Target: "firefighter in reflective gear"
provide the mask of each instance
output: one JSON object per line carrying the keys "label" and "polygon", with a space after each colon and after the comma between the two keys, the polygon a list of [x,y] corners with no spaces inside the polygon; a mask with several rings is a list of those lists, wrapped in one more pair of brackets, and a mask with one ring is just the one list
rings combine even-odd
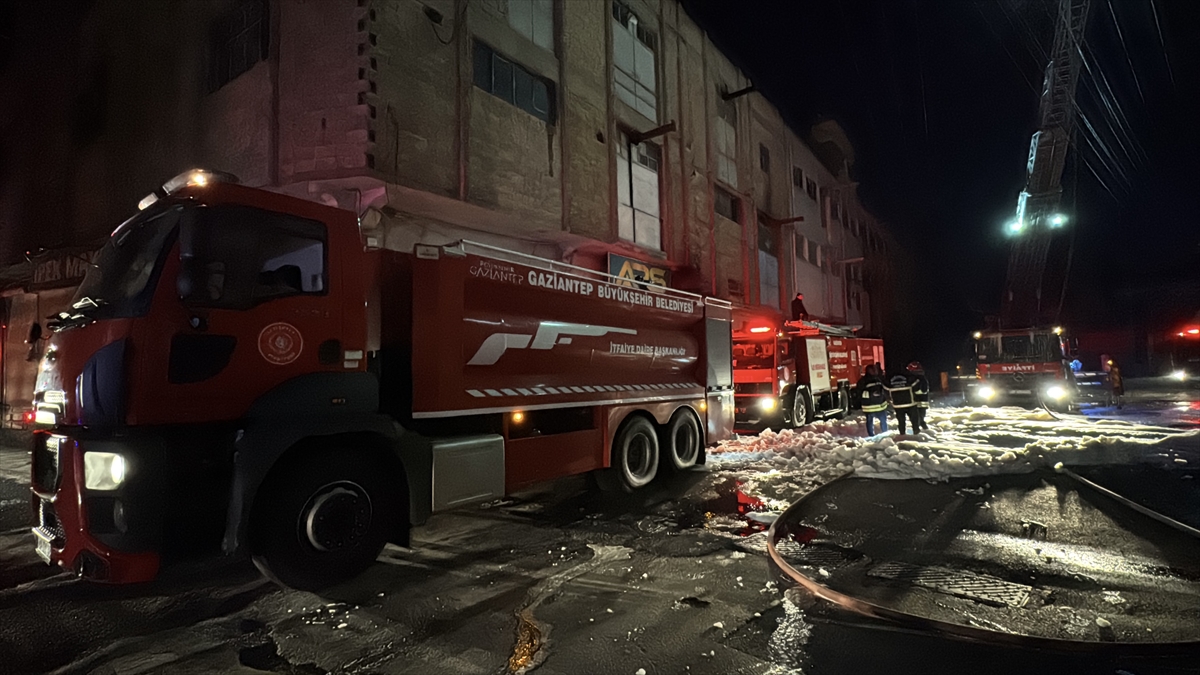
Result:
{"label": "firefighter in reflective gear", "polygon": [[897,372],[888,377],[886,388],[897,417],[899,428],[902,435],[907,433],[906,420],[912,420],[914,433],[918,431],[917,424],[917,418],[915,412],[917,408],[913,390],[914,377],[909,372]]}
{"label": "firefighter in reflective gear", "polygon": [[887,396],[883,382],[879,375],[879,367],[875,364],[871,364],[866,367],[863,375],[855,385],[861,400],[861,407],[866,416],[866,429],[869,436],[874,436],[876,421],[880,426],[880,433],[887,432]]}
{"label": "firefighter in reflective gear", "polygon": [[926,419],[926,412],[930,404],[930,386],[922,366],[919,362],[914,361],[908,365],[907,369],[913,378],[912,391],[916,405],[912,410],[914,433],[923,430],[928,430]]}

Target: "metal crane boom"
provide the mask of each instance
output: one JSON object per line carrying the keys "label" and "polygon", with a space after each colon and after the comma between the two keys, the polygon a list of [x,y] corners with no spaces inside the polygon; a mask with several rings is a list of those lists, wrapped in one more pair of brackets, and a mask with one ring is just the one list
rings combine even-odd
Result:
{"label": "metal crane boom", "polygon": [[[1052,242],[1065,221],[1058,213],[1062,192],[1061,181],[1074,123],[1075,93],[1081,65],[1081,47],[1091,0],[1060,0],[1054,41],[1050,60],[1046,68],[1040,104],[1039,129],[1032,137],[1027,165],[1027,184],[1018,198],[1015,220],[1010,225],[1010,233],[1016,237],[1011,250],[1000,317],[1001,326],[1007,328],[1031,327],[1055,321],[1059,308],[1053,304],[1060,296],[1060,288],[1047,288],[1047,262]],[[1054,282],[1065,283],[1065,272],[1051,277]]]}

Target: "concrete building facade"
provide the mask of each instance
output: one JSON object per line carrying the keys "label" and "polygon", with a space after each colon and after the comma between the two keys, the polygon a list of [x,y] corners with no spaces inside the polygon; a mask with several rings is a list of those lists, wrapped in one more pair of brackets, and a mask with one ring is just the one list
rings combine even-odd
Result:
{"label": "concrete building facade", "polygon": [[[673,0],[182,0],[178,2],[98,0],[72,26],[72,38],[50,62],[62,80],[46,91],[28,71],[37,65],[37,36],[55,28],[30,12],[26,37],[1,66],[0,85],[12,93],[1,130],[0,176],[22,176],[0,184],[0,244],[8,269],[8,330],[3,340],[6,404],[17,406],[28,388],[27,322],[66,301],[73,278],[31,287],[31,270],[70,247],[95,248],[153,186],[194,165],[231,172],[247,184],[275,189],[356,211],[370,240],[396,250],[465,238],[757,306],[786,310],[794,293],[803,291],[810,314],[828,322],[861,325],[866,333],[887,334],[885,319],[875,308],[875,287],[886,285],[888,236],[859,201],[850,174],[854,151],[835,122],[798,134]],[[15,102],[36,97],[54,113],[40,120]]]}

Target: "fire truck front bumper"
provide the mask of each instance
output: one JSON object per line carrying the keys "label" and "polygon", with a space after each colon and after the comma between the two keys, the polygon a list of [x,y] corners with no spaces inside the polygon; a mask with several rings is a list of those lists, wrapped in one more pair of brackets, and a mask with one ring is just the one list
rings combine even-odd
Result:
{"label": "fire truck front bumper", "polygon": [[764,394],[735,396],[735,429],[742,430],[757,430],[768,427],[782,425],[786,422],[783,410],[782,400],[776,396]]}
{"label": "fire truck front bumper", "polygon": [[114,442],[84,441],[48,431],[38,431],[33,434],[32,465],[32,501],[36,526],[32,528],[37,554],[48,564],[55,565],[89,579],[113,583],[134,583],[152,580],[158,573],[160,562],[158,553],[149,549],[139,531],[145,531],[147,516],[154,505],[138,499],[137,486],[131,482],[132,459],[138,455]]}
{"label": "fire truck front bumper", "polygon": [[1071,386],[1055,381],[1045,382],[1005,383],[982,382],[968,389],[967,396],[970,403],[974,405],[985,405],[1000,406],[1004,405],[1037,406],[1044,404],[1052,406],[1069,404],[1077,397]]}

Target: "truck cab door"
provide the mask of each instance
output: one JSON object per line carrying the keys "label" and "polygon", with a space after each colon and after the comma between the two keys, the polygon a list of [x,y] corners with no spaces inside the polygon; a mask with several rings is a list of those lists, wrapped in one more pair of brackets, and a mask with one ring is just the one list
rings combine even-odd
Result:
{"label": "truck cab door", "polygon": [[232,420],[242,416],[259,396],[288,380],[311,372],[342,369],[342,309],[330,289],[339,277],[329,266],[327,225],[321,221],[240,205],[217,205],[191,209],[180,225],[174,288],[164,289],[171,296],[154,315],[156,344],[145,344],[157,353],[140,361],[146,371],[139,380],[155,394],[138,396],[138,423],[172,422],[181,423]]}

